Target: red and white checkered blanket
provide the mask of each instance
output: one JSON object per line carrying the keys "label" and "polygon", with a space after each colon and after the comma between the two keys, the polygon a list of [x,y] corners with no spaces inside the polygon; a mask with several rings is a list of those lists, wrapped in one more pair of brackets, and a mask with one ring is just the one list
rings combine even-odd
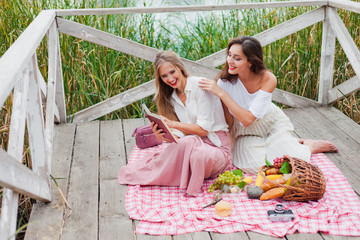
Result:
{"label": "red and white checkered blanket", "polygon": [[[129,186],[126,198],[126,209],[131,219],[141,220],[136,232],[141,234],[162,235],[175,235],[200,231],[210,231],[222,233],[230,233],[240,231],[252,231],[278,237],[297,232],[304,233],[315,233],[319,231],[334,235],[341,235],[360,236],[360,203],[355,193],[339,169],[322,154],[314,154],[311,158],[311,163],[320,167],[324,174],[327,182],[326,191],[322,199],[303,203],[276,199],[268,201],[249,199],[244,191],[239,194],[222,194],[223,199],[231,203],[233,208],[231,216],[224,218],[217,216],[214,212],[214,207],[201,208],[213,200],[213,194],[207,193],[207,188],[215,180],[206,180],[203,185],[201,191],[197,197],[190,197],[185,194],[185,190],[175,187],[145,186]],[[267,210],[273,209],[278,202],[282,203],[286,209],[292,209],[296,217],[292,222],[272,222],[268,220]],[[157,151],[167,146],[163,144],[156,147],[145,149],[140,149],[135,146],[131,154],[129,162],[135,161],[148,151]]]}

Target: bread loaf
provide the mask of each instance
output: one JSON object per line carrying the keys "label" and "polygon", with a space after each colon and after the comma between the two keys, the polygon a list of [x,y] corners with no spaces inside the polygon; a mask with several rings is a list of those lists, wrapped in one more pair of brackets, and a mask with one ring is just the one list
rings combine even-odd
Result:
{"label": "bread loaf", "polygon": [[223,201],[223,200],[219,202],[215,205],[215,212],[218,216],[222,217],[226,217],[230,215],[231,215],[231,211],[232,207],[230,203],[226,201]]}

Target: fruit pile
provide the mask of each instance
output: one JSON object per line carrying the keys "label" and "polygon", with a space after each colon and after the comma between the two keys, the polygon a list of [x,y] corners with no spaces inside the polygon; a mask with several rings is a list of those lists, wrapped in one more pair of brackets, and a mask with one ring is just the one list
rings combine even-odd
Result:
{"label": "fruit pile", "polygon": [[276,171],[274,170],[270,170],[271,168],[272,167],[276,169],[277,169],[277,173],[279,173],[286,174],[291,172],[291,167],[289,163],[289,161],[285,156],[281,158],[279,157],[278,157],[273,160],[273,164],[270,163],[266,160],[265,160],[267,168],[268,167],[269,167],[268,171]]}
{"label": "fruit pile", "polygon": [[283,161],[284,161],[284,158],[283,158],[278,157],[274,159],[273,162],[273,166],[278,169],[280,169]]}
{"label": "fruit pile", "polygon": [[[273,183],[289,185],[290,181],[291,171],[291,166],[287,158],[285,157],[279,158],[279,157],[273,160],[273,165],[265,159],[266,166],[263,170],[262,174],[259,172],[256,179],[255,186],[247,187],[247,193],[249,198],[257,198],[261,200],[267,200],[275,198],[282,197],[286,191],[286,187],[278,187],[280,186]],[[265,181],[263,174],[268,179],[273,182]]]}
{"label": "fruit pile", "polygon": [[243,174],[241,170],[239,169],[240,170],[226,171],[218,176],[215,180],[214,183],[209,186],[208,191],[209,192],[213,192],[218,189],[222,189],[224,185],[230,186],[233,185],[237,185],[242,182],[242,176]]}
{"label": "fruit pile", "polygon": [[[287,157],[279,157],[274,159],[272,164],[265,158],[266,167],[262,168],[262,173],[258,173],[255,183],[255,186],[248,186],[246,189],[249,198],[254,198],[262,200],[267,200],[283,196],[286,190],[285,186],[289,185],[290,181],[291,171],[291,166]],[[234,193],[239,192],[239,190],[252,183],[252,178],[250,177],[243,178],[243,173],[239,168],[238,170],[226,171],[218,176],[213,183],[209,187],[207,191],[210,193],[218,189],[222,192],[228,193],[229,192]],[[267,179],[271,181],[265,181],[264,175]]]}

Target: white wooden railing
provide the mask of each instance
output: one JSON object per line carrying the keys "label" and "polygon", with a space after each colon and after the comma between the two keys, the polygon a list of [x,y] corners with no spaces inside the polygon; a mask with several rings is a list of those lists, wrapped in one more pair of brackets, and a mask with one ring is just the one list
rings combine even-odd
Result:
{"label": "white wooden railing", "polygon": [[[150,61],[152,61],[159,50],[143,45],[85,25],[61,18],[61,16],[78,15],[95,15],[201,11],[288,7],[299,6],[318,6],[320,7],[258,34],[254,36],[265,46],[322,20],[323,26],[318,102],[276,88],[273,97],[273,101],[294,107],[320,106],[333,103],[339,98],[346,96],[360,89],[360,52],[347,30],[337,12],[338,8],[360,13],[360,3],[345,0],[341,1],[311,1],[295,1],[264,3],[245,3],[225,5],[159,7],[103,9],[43,10],[0,59],[0,106],[2,106],[13,90],[14,93],[8,147],[7,151],[0,149],[0,186],[5,187],[2,202],[0,229],[0,239],[14,238],[18,204],[18,194],[22,193],[40,201],[47,202],[51,201],[51,191],[49,183],[49,177],[51,170],[51,162],[54,121],[64,123],[70,118],[74,122],[81,122],[90,121],[151,95],[155,93],[154,79],[76,113],[68,118],[66,114],[59,41],[59,32],[66,34]],[[186,67],[195,75],[207,76],[212,79],[220,71],[214,68],[225,63],[225,49],[194,62],[183,58]],[[356,75],[340,85],[333,87],[333,76],[335,44],[337,38],[352,66]],[[36,51],[46,34],[47,39],[48,53],[48,75],[46,84],[39,70]],[[22,154],[24,142],[25,122],[28,129],[29,139],[32,161],[32,171],[22,164]],[[43,114],[42,97],[46,97],[46,113]]]}

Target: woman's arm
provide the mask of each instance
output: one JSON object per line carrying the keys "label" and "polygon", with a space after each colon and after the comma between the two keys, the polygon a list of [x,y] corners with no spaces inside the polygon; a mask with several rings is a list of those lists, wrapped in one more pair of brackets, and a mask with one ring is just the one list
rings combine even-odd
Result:
{"label": "woman's arm", "polygon": [[228,111],[230,111],[239,122],[241,122],[244,127],[246,127],[252,124],[256,119],[256,117],[249,111],[244,109],[237,104],[226,92],[219,87],[221,90],[222,91],[218,93],[218,96],[226,107],[227,107]]}
{"label": "woman's arm", "polygon": [[226,109],[232,113],[238,120],[240,122],[246,127],[256,120],[256,119],[251,112],[244,109],[237,104],[223,89],[219,87],[215,81],[203,78],[199,82],[199,87],[202,89],[210,92],[221,99],[223,105],[227,107],[223,109],[225,110]]}
{"label": "woman's arm", "polygon": [[[199,87],[205,90],[210,92],[220,98],[222,102],[228,109],[238,120],[245,127],[251,125],[257,118],[249,111],[244,109],[237,104],[223,89],[219,87],[215,81],[207,79],[202,79],[199,83]],[[266,72],[263,80],[260,89],[267,92],[273,92],[276,86],[276,77],[270,72]]]}
{"label": "woman's arm", "polygon": [[230,130],[233,124],[234,120],[233,115],[232,116],[228,109],[226,105],[222,102],[221,101],[223,109],[226,122],[228,124],[229,128],[229,130]]}
{"label": "woman's arm", "polygon": [[201,137],[203,137],[207,136],[208,132],[202,128],[197,124],[184,123],[182,122],[174,121],[164,118],[166,119],[163,119],[167,125],[171,128],[177,129],[178,130],[188,135],[188,134],[192,134],[197,135]]}

